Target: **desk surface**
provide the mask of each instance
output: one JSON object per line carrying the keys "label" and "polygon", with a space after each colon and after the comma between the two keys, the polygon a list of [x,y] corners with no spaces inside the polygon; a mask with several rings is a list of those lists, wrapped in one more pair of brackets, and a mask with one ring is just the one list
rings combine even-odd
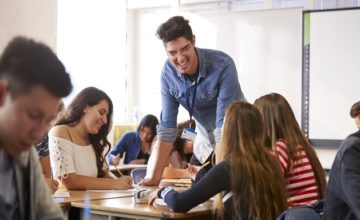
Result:
{"label": "desk surface", "polygon": [[[94,200],[90,200],[90,208],[92,213],[110,216],[123,217],[133,218],[150,219],[157,219],[161,218],[174,219],[180,219],[193,218],[199,216],[211,215],[212,202],[206,202],[200,205],[195,207],[186,213],[176,213],[171,211],[166,207],[157,208],[153,207],[150,207],[146,204],[136,204],[133,197],[124,197],[122,198],[117,198]],[[70,204],[75,207],[83,209],[85,205],[83,201],[77,201]]]}
{"label": "desk surface", "polygon": [[67,207],[71,206],[71,203],[77,201],[84,201],[85,197],[85,194],[88,193],[90,200],[105,199],[111,198],[132,197],[134,193],[134,191],[129,191],[125,190],[120,192],[120,190],[116,191],[111,191],[111,190],[104,192],[106,191],[98,192],[88,192],[85,190],[71,190],[70,192],[69,190],[70,196],[71,197],[65,198],[54,198],[55,201],[62,207]]}

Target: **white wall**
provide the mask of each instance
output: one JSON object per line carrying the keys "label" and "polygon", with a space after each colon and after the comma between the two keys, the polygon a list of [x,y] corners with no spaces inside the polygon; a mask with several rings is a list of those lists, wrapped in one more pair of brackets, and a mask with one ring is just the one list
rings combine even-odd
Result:
{"label": "white wall", "polygon": [[58,55],[63,61],[67,69],[70,73],[74,86],[74,91],[64,100],[67,105],[77,93],[83,89],[90,86],[96,87],[106,92],[112,100],[114,107],[113,123],[127,122],[131,114],[126,108],[129,97],[127,94],[126,82],[127,78],[126,69],[126,1],[110,0],[79,0],[75,1],[71,0],[60,0],[58,4],[59,11],[58,12]]}
{"label": "white wall", "polygon": [[0,0],[0,53],[6,45],[14,36],[21,35],[33,38],[36,40],[41,41],[47,44],[56,52],[56,34],[57,12],[57,1],[55,0]]}
{"label": "white wall", "polygon": [[[132,14],[133,24],[131,49],[134,58],[129,65],[133,71],[133,90],[134,95],[133,106],[137,108],[141,115],[148,113],[159,115],[161,108],[160,85],[160,75],[166,56],[162,42],[155,37],[155,33],[158,26],[172,16],[180,13],[190,20],[190,24],[196,37],[196,46],[221,50],[232,56],[237,66],[240,84],[247,99],[252,102],[260,96],[270,92],[277,92],[283,94],[288,100],[292,106],[300,124],[301,110],[301,61],[302,49],[301,45],[302,27],[302,8],[296,8],[288,9],[242,12],[206,13],[179,12],[168,10],[138,10]],[[188,113],[183,111],[179,115],[179,120],[188,119]]]}

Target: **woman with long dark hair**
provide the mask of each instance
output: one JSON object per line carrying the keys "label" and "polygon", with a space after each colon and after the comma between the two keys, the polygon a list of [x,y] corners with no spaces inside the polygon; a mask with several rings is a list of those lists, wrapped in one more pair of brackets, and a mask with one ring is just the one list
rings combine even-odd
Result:
{"label": "woman with long dark hair", "polygon": [[136,132],[128,132],[123,135],[119,141],[112,150],[109,155],[110,164],[118,165],[125,152],[124,164],[147,164],[148,160],[150,156],[151,146],[154,139],[156,135],[156,127],[158,124],[158,120],[155,115],[148,114],[141,120]]}
{"label": "woman with long dark hair", "polygon": [[178,192],[168,186],[155,191],[149,196],[148,203],[150,206],[156,198],[163,198],[165,202],[173,211],[180,212],[185,212],[205,201],[218,194],[215,204],[217,219],[268,220],[274,220],[281,212],[287,208],[284,182],[280,169],[271,152],[263,146],[263,140],[264,132],[262,119],[258,110],[251,104],[244,102],[235,102],[229,106],[225,116],[222,136],[219,148],[216,153],[219,160],[216,165],[189,189],[183,192]]}
{"label": "woman with long dark hair", "polygon": [[88,87],[81,91],[72,101],[61,116],[56,121],[54,126],[49,133],[49,144],[52,167],[55,175],[67,189],[127,189],[131,187],[131,178],[127,176],[116,179],[110,172],[105,158],[110,149],[110,144],[107,138],[110,128],[113,110],[113,105],[111,100],[105,92],[94,87]]}
{"label": "woman with long dark hair", "polygon": [[277,158],[286,181],[287,197],[289,206],[311,205],[324,198],[326,186],[326,180],[324,171],[317,156],[315,151],[304,135],[300,127],[288,102],[282,95],[275,93],[270,93],[257,99],[254,104],[260,111],[265,124],[265,146],[273,151]]}

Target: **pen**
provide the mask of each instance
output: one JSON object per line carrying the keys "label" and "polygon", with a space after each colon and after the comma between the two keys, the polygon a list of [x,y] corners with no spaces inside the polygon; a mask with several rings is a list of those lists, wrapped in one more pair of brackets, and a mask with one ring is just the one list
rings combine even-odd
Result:
{"label": "pen", "polygon": [[123,176],[122,172],[121,172],[117,166],[118,165],[114,165],[114,166],[119,174],[121,178],[121,176]]}
{"label": "pen", "polygon": [[209,166],[210,161],[207,162],[200,167],[199,170],[200,170],[207,166],[208,164]]}

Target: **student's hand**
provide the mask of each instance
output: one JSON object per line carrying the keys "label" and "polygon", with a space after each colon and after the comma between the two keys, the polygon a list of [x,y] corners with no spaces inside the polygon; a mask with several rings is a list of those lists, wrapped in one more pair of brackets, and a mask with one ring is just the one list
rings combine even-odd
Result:
{"label": "student's hand", "polygon": [[189,164],[188,165],[187,169],[190,174],[191,179],[195,180],[197,174],[200,169],[200,166],[197,166]]}
{"label": "student's hand", "polygon": [[58,183],[59,185],[58,181],[55,180],[51,178],[46,178],[46,181],[50,189],[52,194],[54,194],[58,189]]}
{"label": "student's hand", "polygon": [[115,183],[115,185],[114,189],[128,189],[132,188],[132,178],[129,176],[121,176],[120,178],[116,179],[114,179]]}
{"label": "student's hand", "polygon": [[118,154],[117,155],[112,157],[112,161],[113,165],[118,165],[120,162],[121,158],[120,153]]}
{"label": "student's hand", "polygon": [[157,198],[158,198],[157,193],[158,195],[158,190],[160,189],[158,189],[154,191],[149,195],[148,200],[148,204],[150,207]]}

